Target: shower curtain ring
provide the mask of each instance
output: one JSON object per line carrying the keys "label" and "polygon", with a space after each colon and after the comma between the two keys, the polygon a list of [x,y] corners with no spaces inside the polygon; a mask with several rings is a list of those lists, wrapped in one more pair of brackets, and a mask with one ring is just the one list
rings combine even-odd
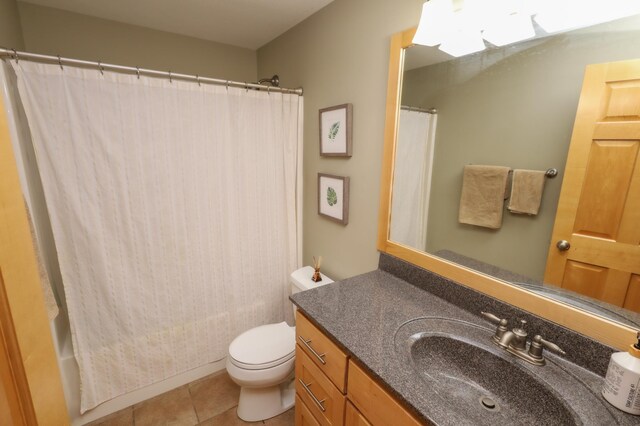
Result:
{"label": "shower curtain ring", "polygon": [[57,55],[58,60],[58,64],[59,64],[61,70],[63,70],[63,67],[61,57],[60,55]]}
{"label": "shower curtain ring", "polygon": [[245,88],[246,89],[246,93],[248,93],[249,87],[247,82],[244,82]]}
{"label": "shower curtain ring", "polygon": [[16,63],[17,64],[19,63],[19,59],[18,54],[16,50],[17,49],[12,49]]}
{"label": "shower curtain ring", "polygon": [[199,75],[196,75],[196,80],[199,86],[201,86],[200,79],[199,80]]}
{"label": "shower curtain ring", "polygon": [[101,66],[101,61],[98,61],[98,68],[102,76],[103,74],[104,76],[104,69],[102,65]]}
{"label": "shower curtain ring", "polygon": [[172,83],[172,73],[170,70],[168,73],[170,83]]}
{"label": "shower curtain ring", "polygon": [[267,90],[268,95],[270,95],[270,90],[271,86],[269,86],[268,85]]}
{"label": "shower curtain ring", "polygon": [[226,90],[228,91],[230,81],[228,79],[226,82]]}
{"label": "shower curtain ring", "polygon": [[140,71],[139,67],[136,66],[136,72],[137,78],[139,81],[140,77]]}

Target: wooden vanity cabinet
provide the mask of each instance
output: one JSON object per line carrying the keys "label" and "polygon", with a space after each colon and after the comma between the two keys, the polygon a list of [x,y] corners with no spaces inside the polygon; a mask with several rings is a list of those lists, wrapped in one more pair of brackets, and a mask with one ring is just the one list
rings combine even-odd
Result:
{"label": "wooden vanity cabinet", "polygon": [[347,398],[362,414],[372,425],[416,426],[421,426],[423,423],[414,418],[412,415],[359,366],[350,360],[349,365]]}
{"label": "wooden vanity cabinet", "polygon": [[298,311],[296,315],[296,342],[295,381],[296,397],[295,420],[296,426],[318,425],[323,426],[417,426],[425,424],[416,419],[359,366],[355,363],[334,343],[302,314]]}
{"label": "wooden vanity cabinet", "polygon": [[346,404],[345,419],[345,426],[373,426],[367,420],[354,406],[349,400]]}
{"label": "wooden vanity cabinet", "polygon": [[296,341],[298,345],[297,349],[306,354],[311,360],[320,370],[339,390],[342,394],[346,394],[347,365],[348,359],[345,353],[305,317],[298,312],[296,318]]}
{"label": "wooden vanity cabinet", "polygon": [[300,426],[320,426],[320,424],[315,418],[304,402],[300,398],[296,392],[295,401],[295,425]]}
{"label": "wooden vanity cabinet", "polygon": [[303,351],[298,350],[296,354],[295,379],[296,394],[319,423],[323,425],[339,426],[343,425],[343,420],[346,397],[312,361]]}

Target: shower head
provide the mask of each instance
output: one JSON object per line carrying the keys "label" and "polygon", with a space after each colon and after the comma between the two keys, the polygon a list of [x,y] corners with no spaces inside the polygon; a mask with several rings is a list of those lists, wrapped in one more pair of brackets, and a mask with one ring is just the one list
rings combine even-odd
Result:
{"label": "shower head", "polygon": [[279,87],[279,79],[278,75],[274,75],[270,78],[264,78],[259,80],[258,82],[259,84],[263,84],[267,83],[274,87]]}

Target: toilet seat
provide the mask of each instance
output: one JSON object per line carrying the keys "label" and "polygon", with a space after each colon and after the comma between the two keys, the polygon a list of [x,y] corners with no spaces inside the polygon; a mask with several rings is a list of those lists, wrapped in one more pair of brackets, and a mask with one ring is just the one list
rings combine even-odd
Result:
{"label": "toilet seat", "polygon": [[232,357],[229,357],[229,361],[234,365],[239,368],[250,370],[258,370],[271,368],[280,365],[293,358],[295,354],[295,351],[293,351],[288,355],[280,359],[268,363],[258,364],[251,364],[243,363],[237,360]]}
{"label": "toilet seat", "polygon": [[249,370],[261,370],[275,367],[284,363],[293,358],[295,354],[295,328],[288,326],[286,322],[282,322],[277,324],[269,324],[253,328],[241,334],[233,340],[229,347],[229,361],[238,368]]}
{"label": "toilet seat", "polygon": [[[239,418],[247,422],[256,422],[277,416],[293,407],[296,399],[294,373],[296,360],[295,355],[296,341],[295,328],[283,323],[264,325],[244,332],[231,342],[226,359],[226,369],[232,381],[241,387],[236,413]],[[290,281],[292,294],[334,282],[323,274],[321,283],[312,282],[312,277],[315,271],[313,267],[307,266],[292,272]]]}

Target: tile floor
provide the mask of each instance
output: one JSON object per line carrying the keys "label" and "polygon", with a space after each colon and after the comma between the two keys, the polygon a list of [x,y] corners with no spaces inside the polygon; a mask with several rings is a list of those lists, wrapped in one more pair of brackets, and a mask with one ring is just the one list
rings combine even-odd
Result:
{"label": "tile floor", "polygon": [[292,409],[276,417],[263,422],[247,423],[239,419],[236,414],[236,409],[240,389],[229,377],[225,371],[201,379],[132,406],[90,423],[91,426],[141,426],[154,425],[191,426],[226,426],[249,425],[294,426],[294,410]]}

